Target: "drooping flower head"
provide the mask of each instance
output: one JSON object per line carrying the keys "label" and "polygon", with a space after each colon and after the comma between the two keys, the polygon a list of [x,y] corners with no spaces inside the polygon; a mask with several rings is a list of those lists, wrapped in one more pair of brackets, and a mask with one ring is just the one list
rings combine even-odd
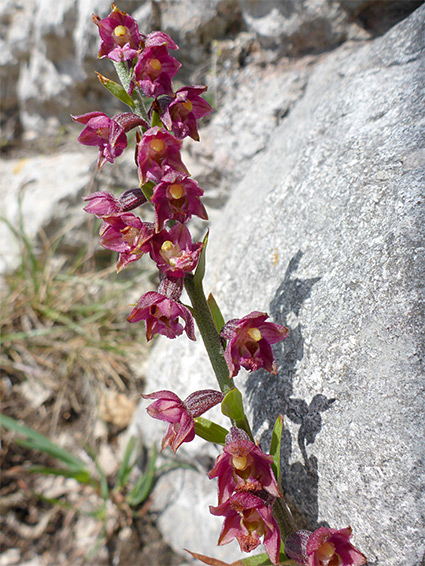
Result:
{"label": "drooping flower head", "polygon": [[263,543],[269,557],[273,564],[279,564],[279,554],[281,543],[280,532],[275,520],[272,515],[270,505],[267,505],[263,499],[250,493],[244,492],[240,492],[233,495],[221,504],[216,507],[210,506],[210,512],[214,515],[226,517],[219,538],[218,545],[224,545],[236,538],[243,552],[250,552],[256,548],[260,543],[260,538],[263,537]]}
{"label": "drooping flower head", "polygon": [[150,254],[152,259],[156,262],[159,269],[168,276],[173,277],[182,277],[187,273],[193,272],[198,262],[200,254],[204,244],[200,242],[193,244],[189,229],[183,224],[177,223],[168,231],[164,229],[159,232],[152,237]]}
{"label": "drooping flower head", "polygon": [[176,91],[174,98],[170,102],[161,118],[165,126],[174,133],[177,138],[181,139],[187,136],[191,136],[194,140],[199,141],[199,136],[197,124],[197,120],[209,114],[213,110],[211,106],[200,94],[207,90],[207,86],[195,85],[183,87]]}
{"label": "drooping flower head", "polygon": [[95,146],[99,147],[98,167],[99,171],[107,161],[111,163],[120,155],[127,146],[127,138],[124,128],[115,121],[102,112],[92,112],[78,116],[72,116],[73,120],[80,123],[86,124],[86,126],[79,136],[78,141],[84,145]]}
{"label": "drooping flower head", "polygon": [[187,222],[194,215],[198,216],[206,220],[208,217],[207,213],[200,199],[204,192],[195,181],[187,175],[178,172],[170,168],[164,168],[168,171],[162,178],[161,182],[155,186],[153,196],[151,200],[155,207],[155,230],[161,230],[166,220],[173,219],[183,223]]}
{"label": "drooping flower head", "polygon": [[151,180],[157,183],[160,181],[165,172],[164,167],[167,166],[185,174],[189,174],[181,159],[180,153],[182,142],[176,138],[164,129],[156,126],[145,132],[137,147],[137,161],[140,181],[143,185],[147,180]]}
{"label": "drooping flower head", "polygon": [[99,171],[107,161],[113,163],[118,156],[122,154],[123,150],[127,147],[127,141],[126,132],[135,127],[140,125],[147,126],[146,122],[134,113],[126,113],[118,114],[112,118],[101,112],[96,111],[77,116],[71,116],[74,121],[86,125],[77,140],[84,145],[99,147],[98,167]]}
{"label": "drooping flower head", "polygon": [[99,33],[102,40],[98,56],[100,58],[107,57],[117,62],[133,59],[137,54],[140,47],[141,38],[136,20],[124,12],[121,11],[112,3],[112,10],[108,17],[103,19],[93,14],[92,18],[94,22],[98,27]]}
{"label": "drooping flower head", "polygon": [[195,436],[195,424],[194,419],[222,401],[224,396],[221,392],[213,390],[202,390],[191,394],[183,402],[177,395],[170,391],[164,390],[141,396],[145,399],[157,399],[152,404],[147,407],[148,414],[152,417],[169,423],[165,434],[162,441],[162,450],[168,446],[175,452],[182,443],[191,441]]}
{"label": "drooping flower head", "polygon": [[[145,319],[146,327],[146,337],[148,342],[157,334],[161,334],[170,338],[175,338],[180,335],[185,331],[187,335],[191,340],[195,340],[193,317],[189,309],[180,303],[156,292],[148,292],[141,297],[133,310],[127,318],[128,322],[134,323]],[[185,321],[185,328],[179,323],[179,318]]]}
{"label": "drooping flower head", "polygon": [[352,531],[351,526],[340,530],[321,527],[313,532],[302,530],[290,535],[285,542],[285,552],[287,556],[306,566],[361,566],[366,563],[367,559],[362,553],[351,544],[349,540],[352,535]]}
{"label": "drooping flower head", "polygon": [[211,479],[217,476],[218,482],[218,499],[219,505],[230,497],[234,491],[239,492],[252,492],[264,490],[276,497],[282,496],[271,466],[273,459],[272,455],[267,455],[250,440],[246,432],[235,427],[231,427],[230,431],[226,438],[226,443],[222,454],[217,457],[214,467],[207,475]]}
{"label": "drooping flower head", "polygon": [[234,377],[238,373],[241,366],[250,371],[255,371],[262,368],[273,374],[277,375],[277,367],[271,345],[286,338],[289,331],[286,327],[275,323],[267,322],[268,314],[255,311],[240,319],[234,319],[227,322],[221,331],[220,335],[228,341],[225,352],[225,357],[230,373],[230,377]]}
{"label": "drooping flower head", "polygon": [[104,247],[119,253],[119,258],[117,264],[117,271],[119,272],[130,263],[136,261],[141,258],[143,254],[150,252],[150,241],[154,232],[153,224],[143,222],[131,212],[114,214],[103,217],[106,228],[101,235],[100,244]]}
{"label": "drooping flower head", "polygon": [[137,84],[146,96],[155,98],[161,95],[169,95],[173,93],[172,84],[172,79],[178,71],[181,65],[174,57],[170,56],[166,44],[154,45],[150,47],[146,47],[139,56],[134,69],[133,82]]}

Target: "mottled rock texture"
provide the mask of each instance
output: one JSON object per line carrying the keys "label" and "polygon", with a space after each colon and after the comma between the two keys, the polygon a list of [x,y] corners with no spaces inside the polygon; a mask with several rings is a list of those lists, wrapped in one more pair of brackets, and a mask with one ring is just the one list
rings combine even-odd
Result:
{"label": "mottled rock texture", "polygon": [[[424,463],[425,451],[424,332],[425,228],[424,195],[425,177],[424,6],[381,37],[363,45],[345,44],[318,62],[310,75],[302,96],[282,119],[264,148],[253,159],[222,213],[212,224],[207,262],[206,290],[214,293],[227,319],[242,316],[253,310],[267,310],[274,321],[290,326],[290,337],[275,349],[279,369],[277,377],[261,372],[236,377],[247,400],[255,433],[264,449],[268,448],[272,426],[279,412],[284,415],[284,436],[282,454],[283,482],[292,506],[305,516],[310,527],[326,524],[337,528],[352,525],[356,544],[368,557],[372,566],[417,566],[423,557],[425,536]],[[215,487],[193,473],[178,472],[178,494],[166,506],[159,519],[165,535],[173,545],[213,554],[215,533],[206,534],[200,526],[212,521],[204,502],[216,503]],[[214,379],[200,343],[194,346],[182,337],[173,341],[159,340],[151,355],[147,377],[147,391],[170,387],[183,397],[200,387],[213,386]],[[160,424],[145,417],[145,403],[140,407],[137,424],[150,439],[161,437]],[[208,455],[195,444],[182,450],[208,470]],[[172,478],[171,474],[158,486],[164,500]],[[186,519],[181,531],[174,521],[181,509]],[[224,547],[216,556],[233,558],[234,552]],[[202,494],[200,506],[191,499],[198,488]]]}

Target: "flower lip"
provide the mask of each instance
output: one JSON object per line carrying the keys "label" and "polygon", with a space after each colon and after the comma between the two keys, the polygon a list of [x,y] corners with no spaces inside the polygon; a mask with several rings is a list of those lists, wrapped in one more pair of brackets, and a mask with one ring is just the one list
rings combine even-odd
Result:
{"label": "flower lip", "polygon": [[232,319],[225,324],[220,333],[220,336],[228,340],[225,352],[225,358],[229,369],[230,377],[234,377],[239,371],[241,366],[249,371],[253,371],[263,368],[267,371],[275,375],[277,374],[277,367],[271,345],[280,341],[286,338],[289,331],[287,327],[271,322],[267,322],[268,314],[263,312],[255,311],[239,319]]}

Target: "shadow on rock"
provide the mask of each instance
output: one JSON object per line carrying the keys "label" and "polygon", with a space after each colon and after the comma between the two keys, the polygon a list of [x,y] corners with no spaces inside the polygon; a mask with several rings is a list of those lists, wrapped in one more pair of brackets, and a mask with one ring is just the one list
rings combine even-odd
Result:
{"label": "shadow on rock", "polygon": [[[269,425],[261,435],[260,442],[265,450],[270,447],[271,433],[278,414],[282,414],[294,424],[298,425],[297,442],[304,462],[291,463],[293,448],[293,437],[287,427],[283,431],[281,456],[282,486],[296,507],[306,519],[308,527],[313,528],[317,526],[318,512],[317,492],[318,488],[318,462],[315,456],[308,456],[306,446],[313,443],[322,426],[321,413],[327,410],[334,401],[321,394],[315,395],[309,404],[305,399],[293,398],[293,380],[298,362],[304,357],[304,342],[301,323],[290,328],[290,334],[281,347],[278,343],[274,348],[278,369],[277,377],[262,370],[249,375],[246,386],[248,395],[253,411],[253,428],[256,433],[265,422]],[[314,285],[319,281],[320,277],[302,280],[294,276],[302,257],[302,252],[298,251],[290,261],[283,280],[270,304],[270,314],[272,321],[285,325],[288,314],[292,313],[298,316],[302,305],[309,296]]]}

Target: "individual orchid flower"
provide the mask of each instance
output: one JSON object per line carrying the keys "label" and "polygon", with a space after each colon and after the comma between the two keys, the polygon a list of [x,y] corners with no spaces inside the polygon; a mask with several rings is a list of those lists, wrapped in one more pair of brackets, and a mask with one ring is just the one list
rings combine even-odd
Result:
{"label": "individual orchid flower", "polygon": [[[180,335],[185,331],[188,337],[192,340],[196,340],[194,330],[194,324],[193,317],[189,309],[180,303],[165,296],[157,292],[152,291],[145,294],[140,298],[135,307],[127,318],[128,322],[134,323],[145,319],[146,327],[146,337],[149,342],[156,334],[160,334],[170,338],[175,338]],[[185,328],[179,321],[179,317],[185,321]]]}
{"label": "individual orchid flower", "polygon": [[102,19],[98,16],[92,14],[92,19],[98,27],[99,33],[102,40],[98,56],[100,58],[106,57],[117,62],[129,60],[133,59],[137,54],[140,48],[141,38],[137,22],[130,16],[126,13],[121,11],[112,3],[112,10],[108,17]]}
{"label": "individual orchid flower", "polygon": [[192,441],[195,436],[195,419],[222,401],[224,397],[223,393],[213,390],[203,390],[195,392],[190,395],[183,401],[171,391],[163,390],[151,394],[141,395],[145,399],[157,399],[152,404],[147,407],[148,414],[152,417],[169,423],[165,434],[162,441],[162,449],[169,446],[175,453],[182,443]]}
{"label": "individual orchid flower", "polygon": [[201,251],[204,245],[203,243],[193,243],[191,237],[190,232],[184,224],[177,223],[168,231],[164,229],[159,232],[152,237],[150,254],[152,259],[156,262],[158,267],[162,272],[171,277],[182,277],[187,273],[192,272],[197,265]]}
{"label": "individual orchid flower", "polygon": [[250,371],[255,371],[262,368],[275,375],[277,374],[277,367],[271,345],[280,341],[286,338],[289,332],[287,327],[271,322],[266,322],[268,315],[265,313],[255,311],[240,319],[234,319],[227,322],[220,332],[220,336],[228,340],[225,352],[225,358],[232,378],[238,373],[241,366]]}
{"label": "individual orchid flower", "polygon": [[156,126],[146,131],[137,146],[137,160],[140,182],[142,185],[149,180],[159,183],[165,172],[165,165],[185,174],[189,174],[181,159],[180,152],[182,144],[183,143],[164,129]]}
{"label": "individual orchid flower", "polygon": [[138,57],[137,63],[134,68],[133,79],[133,83],[139,86],[146,96],[156,98],[161,95],[171,95],[173,91],[172,86],[172,79],[178,71],[181,65],[174,57],[170,56],[166,44],[154,45],[150,47],[146,47]]}
{"label": "individual orchid flower", "polygon": [[174,98],[171,100],[161,118],[165,126],[174,133],[177,138],[181,139],[187,136],[191,136],[194,140],[199,141],[199,136],[197,124],[197,120],[209,114],[213,110],[211,106],[200,94],[208,89],[208,87],[197,85],[183,87],[176,91]]}
{"label": "individual orchid flower", "polygon": [[122,154],[127,145],[127,141],[126,132],[137,126],[147,126],[146,122],[134,113],[126,113],[118,114],[112,118],[101,112],[96,111],[81,115],[71,117],[76,122],[81,123],[86,125],[77,140],[84,145],[99,147],[98,167],[99,171],[107,161],[113,163],[118,156]]}
{"label": "individual orchid flower", "polygon": [[231,496],[233,492],[252,492],[264,490],[276,497],[282,497],[280,490],[272,469],[273,456],[264,454],[249,438],[248,434],[244,431],[232,426],[226,438],[226,442],[222,454],[217,457],[214,467],[207,475],[211,479],[217,476],[218,482],[218,503],[222,503]]}
{"label": "individual orchid flower", "polygon": [[219,538],[218,545],[224,545],[236,538],[243,552],[251,552],[261,543],[260,538],[264,536],[263,543],[272,563],[278,565],[281,542],[279,529],[271,511],[272,500],[267,503],[261,498],[248,492],[240,492],[235,494],[216,507],[210,506],[210,512],[214,515],[226,517]]}
{"label": "individual orchid flower", "polygon": [[351,527],[344,528],[340,530],[321,527],[313,532],[302,530],[290,535],[285,542],[285,552],[287,556],[295,560],[300,564],[306,566],[361,566],[367,562],[367,558],[349,542],[352,535],[352,531]]}
{"label": "individual orchid flower", "polygon": [[131,212],[109,215],[103,217],[106,228],[101,234],[100,244],[104,247],[119,253],[119,258],[117,264],[117,271],[119,272],[130,263],[138,260],[146,253],[150,252],[150,241],[154,232],[153,224],[143,222]]}
{"label": "individual orchid flower", "polygon": [[204,192],[195,181],[187,175],[166,167],[167,171],[162,178],[160,183],[155,186],[151,201],[155,206],[155,230],[161,230],[166,220],[171,219],[176,220],[182,223],[187,222],[194,215],[198,216],[203,219],[208,219],[207,213],[200,199]]}

